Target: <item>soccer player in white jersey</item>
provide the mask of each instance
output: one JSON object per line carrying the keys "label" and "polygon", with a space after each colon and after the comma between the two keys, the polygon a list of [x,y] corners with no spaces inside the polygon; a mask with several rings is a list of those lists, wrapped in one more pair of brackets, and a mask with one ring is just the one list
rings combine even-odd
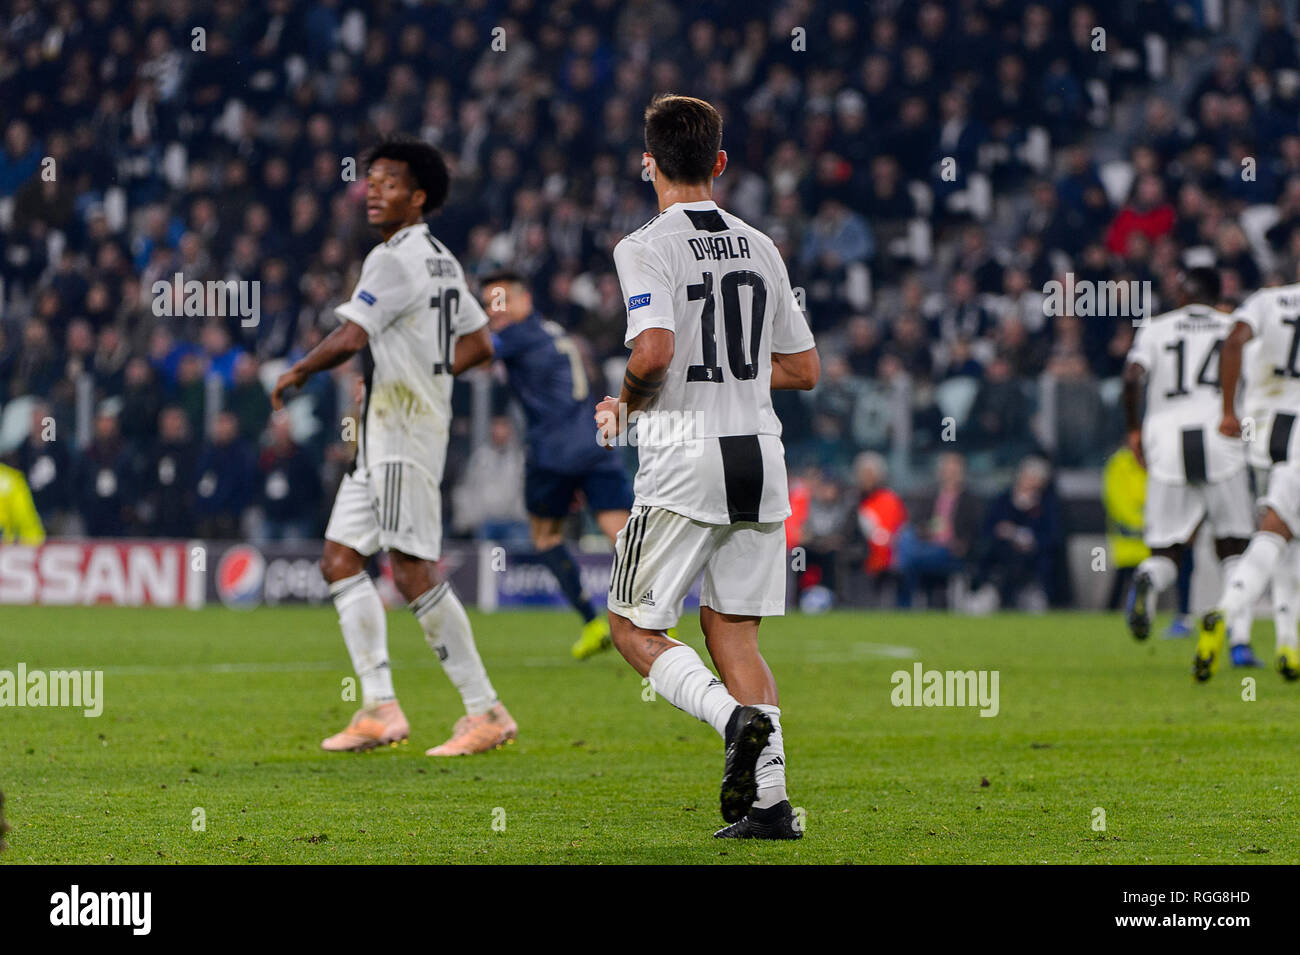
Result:
{"label": "soccer player in white jersey", "polygon": [[[1236,392],[1241,373],[1243,347],[1254,338],[1261,340],[1251,393],[1269,396],[1267,401],[1257,397],[1248,406],[1266,411],[1267,421],[1253,421],[1253,444],[1267,449],[1269,468],[1266,493],[1261,497],[1259,527],[1237,565],[1228,576],[1217,607],[1202,617],[1194,666],[1197,679],[1206,680],[1216,671],[1224,641],[1224,621],[1252,607],[1280,570],[1290,580],[1285,549],[1300,532],[1300,428],[1295,427],[1300,405],[1300,284],[1260,290],[1246,300],[1235,314],[1236,321],[1223,347],[1221,359],[1222,387],[1221,434],[1241,437],[1243,426],[1236,413]],[[1290,680],[1300,673],[1300,657],[1296,649],[1296,632],[1279,626],[1278,670]]]}
{"label": "soccer player in white jersey", "polygon": [[[813,335],[793,295],[785,267],[771,240],[712,201],[712,180],[725,170],[721,116],[708,102],[686,96],[657,97],[646,110],[644,162],[655,187],[660,213],[617,245],[613,255],[627,306],[626,344],[632,349],[619,398],[608,397],[597,406],[599,440],[613,444],[634,418],[639,457],[633,514],[618,537],[608,600],[613,645],[668,702],[712,726],[726,741],[720,810],[728,826],[715,834],[727,838],[798,838],[801,834],[785,790],[785,761],[776,683],[756,644],[761,617],[784,614],[787,553],[783,522],[790,513],[781,429],[771,401],[771,389],[811,389],[820,376]],[[702,572],[700,622],[719,680],[691,649],[666,633],[677,623],[687,591]]]}
{"label": "soccer player in white jersey", "polygon": [[395,582],[463,701],[466,715],[456,722],[450,740],[427,751],[430,756],[464,755],[490,750],[514,738],[518,727],[498,699],[479,656],[465,610],[437,568],[441,545],[441,484],[451,413],[452,376],[492,358],[486,314],[468,289],[459,262],[430,232],[424,218],[445,202],[450,178],[442,156],[427,144],[403,138],[382,142],[368,155],[366,217],[384,240],[367,255],[352,299],[335,309],[342,324],[277,380],[271,402],[280,408],[285,390],[300,386],[313,374],[336,366],[361,352],[366,383],[354,468],[341,482],[327,528],[321,566],[330,587],[343,635],[362,688],[362,707],[343,731],[321,742],[328,751],[360,751],[406,739],[411,731],[396,699],[389,663],[384,606],[365,567],[367,558],[381,548],[388,551]]}
{"label": "soccer player in white jersey", "polygon": [[[1219,353],[1233,323],[1230,316],[1214,307],[1221,293],[1218,275],[1213,268],[1194,268],[1180,276],[1180,308],[1151,319],[1138,329],[1126,362],[1123,399],[1130,448],[1148,472],[1143,536],[1152,553],[1136,569],[1128,605],[1128,625],[1135,638],[1147,638],[1158,594],[1176,581],[1179,564],[1203,522],[1208,523],[1215,536],[1216,552],[1227,574],[1238,560],[1254,530],[1253,503],[1243,442],[1220,434]],[[1257,667],[1249,642],[1252,618],[1249,606],[1227,621],[1233,644],[1233,664]],[[1145,381],[1146,415],[1139,419],[1139,393]]]}
{"label": "soccer player in white jersey", "polygon": [[[1242,349],[1241,395],[1242,422],[1250,422],[1249,434],[1243,429],[1243,439],[1247,439],[1248,462],[1253,473],[1256,495],[1262,498],[1266,493],[1269,471],[1289,452],[1291,424],[1286,416],[1296,414],[1278,406],[1287,396],[1287,381],[1277,373],[1274,356],[1263,353],[1263,339],[1254,336]],[[1279,561],[1271,583],[1271,600],[1276,642],[1275,666],[1287,681],[1300,680],[1300,541],[1293,538]],[[1279,414],[1283,417],[1276,448],[1270,446],[1273,418]]]}

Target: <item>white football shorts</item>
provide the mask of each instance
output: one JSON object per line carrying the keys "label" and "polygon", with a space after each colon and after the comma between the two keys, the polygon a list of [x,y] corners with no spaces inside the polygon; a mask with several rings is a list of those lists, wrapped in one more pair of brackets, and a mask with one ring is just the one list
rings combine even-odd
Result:
{"label": "white football shorts", "polygon": [[1254,506],[1248,470],[1244,467],[1222,481],[1200,484],[1181,484],[1164,482],[1152,477],[1147,482],[1144,522],[1144,540],[1149,548],[1156,549],[1187,543],[1202,521],[1206,521],[1215,538],[1249,538],[1255,531]]}
{"label": "white football shorts", "polygon": [[753,616],[777,616],[784,615],[787,577],[784,522],[717,524],[699,522],[656,506],[637,505],[615,543],[615,554],[608,599],[609,609],[643,628],[658,630],[675,626],[681,615],[684,600],[696,577],[702,573],[701,604],[723,613]]}
{"label": "white football shorts", "polygon": [[424,468],[410,462],[390,460],[345,475],[337,493],[325,534],[325,539],[342,544],[368,556],[380,549],[393,551],[428,560],[437,560],[441,554],[442,510],[440,487]]}

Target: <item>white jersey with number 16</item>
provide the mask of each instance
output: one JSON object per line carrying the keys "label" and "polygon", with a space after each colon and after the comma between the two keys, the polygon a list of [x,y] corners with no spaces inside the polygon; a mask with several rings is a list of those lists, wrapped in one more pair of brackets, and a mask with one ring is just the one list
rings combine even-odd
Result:
{"label": "white jersey with number 16", "polygon": [[338,318],[358,323],[369,335],[365,358],[366,388],[358,446],[357,467],[363,470],[390,461],[407,461],[424,469],[435,482],[440,481],[450,425],[454,338],[474,332],[488,323],[486,314],[468,288],[460,264],[422,222],[400,230],[368,253],[352,299],[336,308]]}

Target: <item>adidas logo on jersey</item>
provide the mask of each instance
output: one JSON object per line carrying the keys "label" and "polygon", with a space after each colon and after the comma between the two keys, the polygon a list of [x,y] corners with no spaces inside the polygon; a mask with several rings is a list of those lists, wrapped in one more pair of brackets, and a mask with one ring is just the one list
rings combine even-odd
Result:
{"label": "adidas logo on jersey", "polygon": [[655,606],[655,602],[653,596],[653,590],[649,590],[641,597],[639,603],[643,605]]}

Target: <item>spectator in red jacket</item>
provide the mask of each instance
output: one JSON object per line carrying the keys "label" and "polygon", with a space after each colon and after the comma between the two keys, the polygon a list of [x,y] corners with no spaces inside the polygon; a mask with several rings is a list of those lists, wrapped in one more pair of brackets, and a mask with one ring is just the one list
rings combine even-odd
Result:
{"label": "spectator in red jacket", "polygon": [[1138,178],[1130,202],[1123,207],[1109,228],[1106,239],[1107,247],[1114,253],[1122,256],[1127,254],[1129,241],[1133,234],[1140,233],[1153,242],[1172,231],[1176,216],[1174,206],[1166,200],[1164,185],[1160,178],[1151,174],[1144,174]]}
{"label": "spectator in red jacket", "polygon": [[789,495],[791,514],[784,522],[787,548],[792,549],[800,545],[804,526],[808,517],[811,494],[811,484],[809,479],[803,476],[796,476],[791,479],[789,485]]}
{"label": "spectator in red jacket", "polygon": [[894,560],[894,537],[907,518],[906,510],[901,498],[887,486],[888,469],[885,457],[877,452],[862,452],[855,461],[855,472],[861,496],[857,511],[859,530],[868,547],[868,555],[863,567],[869,575],[874,575],[890,569]]}

